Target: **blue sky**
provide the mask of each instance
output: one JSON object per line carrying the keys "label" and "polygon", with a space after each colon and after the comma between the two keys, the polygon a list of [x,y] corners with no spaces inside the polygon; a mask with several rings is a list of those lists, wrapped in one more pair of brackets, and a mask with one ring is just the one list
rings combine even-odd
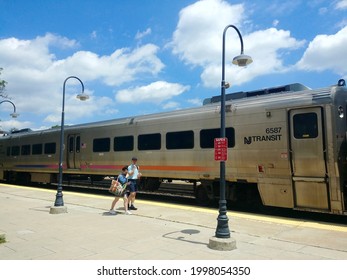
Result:
{"label": "blue sky", "polygon": [[233,58],[240,53],[240,42],[234,29],[229,29],[226,35],[226,80],[232,85],[228,92],[252,90],[298,82],[312,88],[325,87],[336,83],[339,78],[347,78],[347,0],[247,0],[243,1],[221,0],[145,0],[0,0],[0,68],[3,68],[0,78],[7,81],[6,92],[11,101],[15,103],[19,117],[13,120],[9,115],[14,109],[8,102],[0,105],[0,125],[3,130],[30,128],[35,130],[60,125],[62,104],[63,81],[70,76],[77,76],[84,82],[85,90],[91,98],[83,103],[74,97],[82,88],[76,79],[69,79],[66,85],[65,112],[65,124],[76,124],[174,110],[201,105],[204,98],[220,94],[222,42],[222,34],[225,27],[230,24],[237,26],[243,37],[245,54],[252,56],[254,62],[244,69],[230,63]]}

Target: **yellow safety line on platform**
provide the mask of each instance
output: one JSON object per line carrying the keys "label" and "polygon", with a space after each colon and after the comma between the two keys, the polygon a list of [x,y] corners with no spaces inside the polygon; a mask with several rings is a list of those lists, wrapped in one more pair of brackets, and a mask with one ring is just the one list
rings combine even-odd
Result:
{"label": "yellow safety line on platform", "polygon": [[[260,222],[265,222],[281,224],[299,227],[305,227],[309,228],[343,232],[347,232],[347,226],[338,226],[330,224],[323,224],[316,222],[311,222],[300,220],[292,220],[288,218],[274,217],[269,217],[261,215],[255,214],[248,214],[228,211],[227,215],[231,217],[252,220]],[[212,214],[218,214],[218,209],[210,209],[197,206],[187,206],[168,203],[142,200],[137,199],[138,204],[143,204],[162,207],[171,208],[189,211],[200,212]],[[87,194],[69,191],[63,191],[76,196],[104,199],[109,201],[110,196],[99,195],[91,194]],[[0,186],[24,189],[32,189],[38,191],[55,193],[57,190],[51,190],[32,187],[23,186],[15,185],[8,185],[0,183]]]}
{"label": "yellow safety line on platform", "polygon": [[[347,226],[338,226],[330,224],[321,224],[313,222],[301,221],[285,219],[280,217],[276,218],[277,217],[267,217],[262,215],[252,214],[247,214],[229,211],[228,211],[227,215],[232,217],[252,220],[265,222],[282,224],[287,225],[301,227],[306,227],[318,229],[331,230],[343,232],[347,232]],[[196,207],[187,206],[181,205],[170,204],[157,202],[141,201],[142,204],[156,205],[158,206],[174,208],[191,211],[209,213],[214,214],[218,214],[218,209],[214,210],[196,206]]]}

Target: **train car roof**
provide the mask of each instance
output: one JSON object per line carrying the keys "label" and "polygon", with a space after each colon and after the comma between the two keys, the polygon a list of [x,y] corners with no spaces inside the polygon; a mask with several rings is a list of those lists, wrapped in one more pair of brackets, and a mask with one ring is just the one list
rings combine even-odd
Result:
{"label": "train car roof", "polygon": [[[258,97],[270,94],[277,93],[281,93],[296,92],[306,90],[310,90],[310,88],[303,85],[299,83],[294,83],[292,84],[284,85],[282,86],[274,87],[243,92],[243,91],[239,92],[235,92],[226,94],[225,97],[226,101],[239,99],[253,97]],[[203,102],[203,106],[204,105],[221,102],[221,95],[217,95],[210,98],[206,98]]]}
{"label": "train car roof", "polygon": [[[232,110],[237,108],[248,107],[261,106],[266,109],[293,106],[298,105],[302,106],[317,103],[327,103],[331,101],[338,88],[342,87],[347,92],[345,85],[345,81],[341,79],[338,84],[329,87],[313,90],[301,84],[293,84],[272,88],[247,92],[230,93],[226,95],[226,104]],[[75,129],[87,127],[99,127],[113,125],[129,125],[146,121],[170,118],[177,116],[185,116],[189,117],[198,116],[207,112],[215,111],[219,113],[221,96],[215,96],[204,100],[204,106],[184,109],[173,111],[156,113],[144,115],[131,116],[127,117],[96,122],[65,126],[65,130]],[[30,129],[23,129],[2,137],[3,138],[41,133],[42,134],[60,130],[60,126],[44,130],[34,131]]]}

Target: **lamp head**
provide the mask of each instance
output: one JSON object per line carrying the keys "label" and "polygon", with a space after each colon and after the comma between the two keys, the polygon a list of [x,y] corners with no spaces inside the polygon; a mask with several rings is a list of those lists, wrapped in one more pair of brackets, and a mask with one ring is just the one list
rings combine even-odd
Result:
{"label": "lamp head", "polygon": [[88,99],[89,99],[89,95],[86,94],[82,92],[82,93],[77,95],[76,97],[82,101],[84,101]]}
{"label": "lamp head", "polygon": [[16,118],[20,115],[18,113],[14,112],[15,113],[11,113],[10,115],[12,118]]}
{"label": "lamp head", "polygon": [[250,56],[242,54],[241,54],[237,56],[233,59],[232,63],[241,67],[247,66],[249,64],[253,62],[252,58]]}

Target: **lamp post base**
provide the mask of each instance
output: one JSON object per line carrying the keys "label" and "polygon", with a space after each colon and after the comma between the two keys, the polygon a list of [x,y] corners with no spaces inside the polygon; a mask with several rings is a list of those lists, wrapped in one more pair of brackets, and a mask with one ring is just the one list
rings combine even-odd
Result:
{"label": "lamp post base", "polygon": [[58,214],[67,213],[67,207],[65,206],[51,206],[50,208],[50,212],[48,213],[53,214]]}
{"label": "lamp post base", "polygon": [[209,239],[209,244],[208,246],[210,249],[222,251],[230,251],[236,249],[236,240],[230,237],[228,238],[218,238],[214,236]]}

